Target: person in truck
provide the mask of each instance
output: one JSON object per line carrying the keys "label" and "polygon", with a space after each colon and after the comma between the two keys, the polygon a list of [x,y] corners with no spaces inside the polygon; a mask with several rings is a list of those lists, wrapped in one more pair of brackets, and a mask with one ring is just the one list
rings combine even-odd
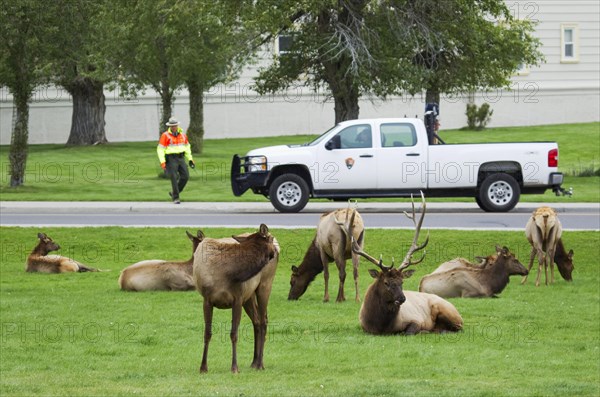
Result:
{"label": "person in truck", "polygon": [[188,163],[191,168],[195,168],[195,164],[191,152],[191,147],[187,137],[183,130],[179,125],[179,121],[175,117],[171,117],[165,125],[169,128],[161,136],[157,148],[157,152],[161,167],[166,172],[170,179],[172,190],[168,193],[175,204],[180,204],[180,195],[187,183],[189,178]]}

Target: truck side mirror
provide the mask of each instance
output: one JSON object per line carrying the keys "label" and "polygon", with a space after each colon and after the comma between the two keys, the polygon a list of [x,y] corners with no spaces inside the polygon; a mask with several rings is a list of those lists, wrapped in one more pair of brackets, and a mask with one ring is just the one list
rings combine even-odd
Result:
{"label": "truck side mirror", "polygon": [[335,136],[325,144],[325,148],[328,150],[330,150],[339,149],[341,146],[341,137],[338,135]]}

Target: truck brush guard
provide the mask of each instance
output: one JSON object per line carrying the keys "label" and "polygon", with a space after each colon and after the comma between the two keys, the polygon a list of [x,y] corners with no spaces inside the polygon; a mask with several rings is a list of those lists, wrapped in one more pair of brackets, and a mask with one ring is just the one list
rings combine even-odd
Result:
{"label": "truck brush guard", "polygon": [[231,180],[232,190],[235,196],[240,196],[246,192],[249,188],[258,186],[265,187],[269,175],[269,171],[267,171],[267,162],[265,156],[247,156],[241,157],[236,154],[232,157],[231,172]]}

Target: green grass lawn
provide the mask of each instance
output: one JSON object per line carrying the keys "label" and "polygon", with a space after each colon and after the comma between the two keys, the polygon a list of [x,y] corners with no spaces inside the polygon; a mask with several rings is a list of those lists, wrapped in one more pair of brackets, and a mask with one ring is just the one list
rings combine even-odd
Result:
{"label": "green grass lawn", "polygon": [[[298,264],[315,231],[311,230],[271,230],[281,243],[282,252],[269,307],[269,325],[264,372],[250,369],[252,350],[251,325],[244,313],[238,346],[239,375],[230,374],[231,347],[229,339],[230,311],[215,310],[214,333],[209,352],[209,374],[198,374],[202,351],[202,320],[201,297],[195,292],[125,293],[117,288],[118,271],[139,259],[188,259],[192,250],[182,228],[49,228],[44,231],[62,245],[60,253],[109,272],[55,275],[24,273],[25,258],[36,243],[37,228],[1,227],[0,302],[2,327],[0,396],[98,395],[315,396],[371,395],[376,396],[600,396],[600,274],[598,264],[599,232],[564,232],[566,248],[575,250],[574,282],[567,283],[558,276],[555,285],[534,287],[534,272],[526,285],[519,285],[520,277],[515,277],[498,299],[451,299],[464,318],[464,331],[458,334],[379,337],[365,334],[358,324],[359,303],[322,303],[323,279],[319,276],[299,301],[287,302],[291,264]],[[525,264],[530,250],[522,232],[505,232],[432,230],[426,260],[416,267],[417,273],[405,282],[405,289],[417,289],[419,279],[445,260],[460,256],[470,258],[491,253],[495,244],[507,245]],[[412,237],[411,231],[367,229],[365,250],[374,255],[402,257]],[[362,297],[371,280],[366,271],[371,266],[361,260],[360,285]],[[222,237],[246,230],[237,229],[205,229],[207,236]],[[332,295],[337,287],[337,271],[332,267]],[[351,276],[346,283],[346,296],[353,296]]]}
{"label": "green grass lawn", "polygon": [[[69,147],[62,145],[31,145],[28,159],[25,185],[16,189],[8,187],[9,179],[8,146],[0,146],[0,194],[2,200],[49,201],[168,201],[169,181],[159,177],[161,173],[155,150],[156,142],[135,143],[117,143],[86,147]],[[557,197],[549,191],[542,195],[524,195],[520,200],[534,202],[564,202],[569,201],[600,202],[600,176],[581,177],[576,175],[592,173],[600,168],[600,123],[588,123],[534,127],[496,128],[481,132],[461,131],[443,131],[442,136],[448,143],[526,141],[557,141],[560,149],[559,169],[567,175],[563,187],[574,187],[575,196],[571,198]],[[196,158],[198,165],[196,171],[190,170],[191,178],[182,198],[187,201],[267,201],[264,197],[248,193],[238,198],[233,196],[230,185],[230,164],[233,153],[244,154],[250,149],[270,145],[308,142],[313,136],[303,135],[245,139],[220,139],[206,140],[204,153]],[[473,202],[472,198],[453,199],[431,199],[431,201],[462,201]]]}

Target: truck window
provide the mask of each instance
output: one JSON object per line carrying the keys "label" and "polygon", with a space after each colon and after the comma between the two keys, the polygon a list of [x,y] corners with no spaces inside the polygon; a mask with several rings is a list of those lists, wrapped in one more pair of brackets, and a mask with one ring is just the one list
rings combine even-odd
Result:
{"label": "truck window", "polygon": [[415,146],[417,142],[416,132],[412,123],[389,123],[387,124],[381,124],[380,129],[382,147],[386,148],[397,147],[404,147]]}
{"label": "truck window", "polygon": [[337,134],[340,138],[340,149],[359,148],[372,148],[372,133],[370,125],[357,125],[348,127],[344,129]]}

